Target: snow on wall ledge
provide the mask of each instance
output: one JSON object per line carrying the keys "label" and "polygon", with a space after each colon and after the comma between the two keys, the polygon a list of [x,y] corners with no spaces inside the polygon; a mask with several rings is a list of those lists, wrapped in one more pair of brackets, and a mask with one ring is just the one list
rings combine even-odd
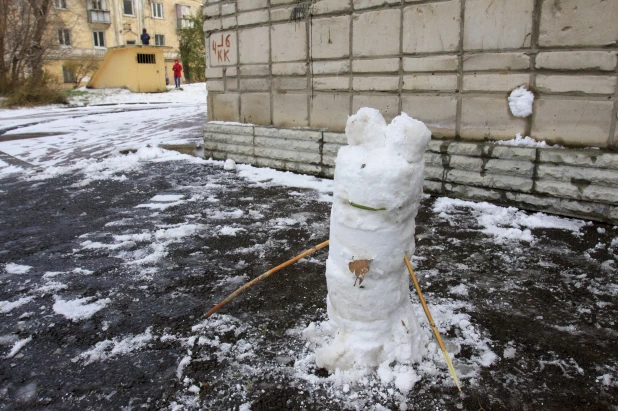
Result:
{"label": "snow on wall ledge", "polygon": [[[475,143],[436,139],[434,135],[425,153],[425,192],[478,201],[485,201],[532,210],[618,224],[618,153],[605,150],[582,150],[535,147],[519,147],[489,143]],[[204,129],[204,155],[216,159],[232,159],[236,162],[327,177],[334,176],[334,161],[340,147],[346,144],[345,134],[311,129],[291,129],[216,122],[208,122]]]}

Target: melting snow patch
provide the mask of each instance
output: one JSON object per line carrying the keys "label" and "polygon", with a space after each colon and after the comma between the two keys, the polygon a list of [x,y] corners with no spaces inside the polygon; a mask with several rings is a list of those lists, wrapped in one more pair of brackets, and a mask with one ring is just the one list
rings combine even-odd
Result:
{"label": "melting snow patch", "polygon": [[25,171],[23,168],[17,166],[11,165],[5,162],[0,160],[0,175],[6,175],[10,174],[21,173]]}
{"label": "melting snow patch", "polygon": [[23,297],[15,301],[0,301],[0,313],[7,313],[13,310],[14,309],[24,305],[28,303],[33,300],[33,297]]}
{"label": "melting snow patch", "polygon": [[289,172],[278,171],[270,168],[259,168],[247,165],[238,165],[239,175],[244,178],[259,185],[270,184],[280,185],[298,188],[308,188],[324,192],[332,193],[333,187],[333,180],[322,179],[311,176]]}
{"label": "melting snow patch", "polygon": [[28,343],[32,340],[32,336],[28,337],[29,338],[18,340],[20,341],[15,342],[9,353],[7,354],[5,358],[12,358]]}
{"label": "melting snow patch", "polygon": [[51,282],[48,282],[44,285],[34,290],[34,292],[40,293],[44,295],[47,294],[59,291],[60,290],[68,288],[69,287],[65,284],[59,282],[53,281],[49,281]]}
{"label": "melting snow patch", "polygon": [[9,274],[24,274],[33,268],[31,266],[23,265],[13,263],[9,263],[5,265],[5,271]]}
{"label": "melting snow patch", "polygon": [[503,354],[503,358],[507,359],[511,359],[515,358],[516,354],[516,349],[512,344],[514,343],[510,342],[509,343],[505,348]]}
{"label": "melting snow patch", "polygon": [[72,272],[76,274],[85,275],[90,275],[94,273],[94,271],[89,270],[81,268],[75,268]]}
{"label": "melting snow patch", "polygon": [[246,229],[238,227],[237,228],[229,226],[224,226],[219,230],[219,234],[223,235],[232,236],[236,236],[236,233],[244,231],[246,231]]}
{"label": "melting snow patch", "polygon": [[175,201],[173,202],[162,202],[146,203],[135,206],[135,208],[146,208],[158,210],[166,210],[166,209],[183,203],[185,201]]}
{"label": "melting snow patch", "polygon": [[53,310],[58,314],[62,315],[75,322],[92,317],[97,312],[101,310],[111,303],[110,298],[100,299],[91,303],[88,303],[96,298],[94,297],[89,297],[72,300],[61,300],[58,296],[54,296],[56,300],[53,306]]}
{"label": "melting snow patch", "polygon": [[433,211],[454,226],[461,213],[457,208],[465,207],[472,211],[472,215],[483,228],[481,232],[493,236],[498,244],[510,241],[518,241],[533,242],[534,238],[530,230],[536,228],[560,229],[570,231],[576,235],[580,234],[579,230],[586,225],[585,221],[546,215],[542,213],[529,214],[514,207],[502,207],[484,202],[479,203],[441,197],[434,202]]}
{"label": "melting snow patch", "polygon": [[607,373],[596,378],[597,381],[600,382],[607,387],[618,387],[618,381],[615,380],[611,374]]}
{"label": "melting snow patch", "polygon": [[144,333],[133,336],[131,335],[122,339],[115,338],[98,342],[94,347],[86,351],[73,359],[72,361],[76,362],[82,359],[87,365],[96,361],[105,361],[114,357],[130,353],[143,347],[153,340],[152,327],[148,327]]}
{"label": "melting snow patch", "polygon": [[449,289],[449,293],[464,296],[468,296],[469,291],[467,286],[464,284],[460,284],[457,286],[452,287]]}
{"label": "melting snow patch", "polygon": [[200,224],[182,224],[177,226],[168,228],[164,228],[160,229],[155,232],[155,238],[158,240],[178,240],[184,237],[191,236],[204,229],[204,226]]}
{"label": "melting snow patch", "polygon": [[171,202],[178,201],[184,198],[184,195],[168,194],[166,195],[157,195],[150,199],[150,201],[159,202]]}

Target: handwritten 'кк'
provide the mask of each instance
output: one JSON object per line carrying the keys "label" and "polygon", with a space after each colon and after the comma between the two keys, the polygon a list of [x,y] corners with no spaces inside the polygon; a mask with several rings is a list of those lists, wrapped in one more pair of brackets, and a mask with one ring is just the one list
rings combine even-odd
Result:
{"label": "handwritten '\u043a\u043a'", "polygon": [[[213,38],[212,44],[212,48],[217,57],[218,62],[230,62],[229,55],[230,39],[231,35],[229,34],[224,38],[224,34],[221,34],[221,40],[219,44]],[[222,50],[223,46],[226,48]]]}

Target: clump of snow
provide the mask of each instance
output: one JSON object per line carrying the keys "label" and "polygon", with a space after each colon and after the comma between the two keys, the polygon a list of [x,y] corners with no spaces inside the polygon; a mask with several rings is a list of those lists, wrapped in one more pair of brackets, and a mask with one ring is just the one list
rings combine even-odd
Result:
{"label": "clump of snow", "polygon": [[463,208],[469,209],[468,213],[475,217],[479,225],[483,227],[482,232],[494,237],[496,243],[503,243],[511,241],[523,241],[532,243],[534,238],[530,229],[539,228],[551,228],[569,230],[578,235],[581,228],[587,224],[583,221],[547,215],[543,213],[530,214],[513,207],[501,207],[485,202],[474,202],[442,197],[434,202],[433,210],[442,218],[454,224],[457,217],[461,215],[458,209]]}
{"label": "clump of snow", "polygon": [[142,348],[154,339],[152,332],[152,327],[148,327],[144,333],[136,335],[130,335],[124,338],[115,338],[98,342],[94,347],[84,352],[72,360],[75,362],[82,360],[87,364],[97,361],[104,361],[115,357],[121,355],[127,354]]}
{"label": "clump of snow", "polygon": [[371,108],[363,108],[349,118],[346,127],[346,135],[349,145],[341,148],[337,156],[334,183],[333,205],[331,215],[329,256],[326,263],[328,322],[307,327],[304,336],[322,346],[316,350],[315,361],[318,367],[327,368],[331,373],[344,372],[350,379],[357,379],[376,370],[384,383],[392,381],[401,392],[408,392],[419,379],[411,365],[421,361],[426,351],[427,334],[420,329],[409,296],[409,278],[403,259],[405,252],[411,257],[414,253],[415,219],[422,195],[423,173],[423,154],[431,134],[425,125],[403,113],[387,125],[379,111]]}
{"label": "clump of snow", "polygon": [[224,164],[224,170],[231,171],[236,170],[236,162],[232,159],[227,159]]}
{"label": "clump of snow", "polygon": [[112,302],[109,298],[99,300],[92,302],[96,297],[90,297],[80,298],[73,300],[63,300],[56,296],[55,297],[56,301],[53,306],[53,310],[58,314],[62,315],[75,322],[92,317],[97,312],[101,310]]}
{"label": "clump of snow", "polygon": [[31,266],[23,265],[12,263],[7,263],[4,268],[7,274],[24,274],[31,270],[32,268]]}
{"label": "clump of snow", "polygon": [[512,91],[508,98],[509,106],[512,114],[516,117],[526,117],[532,114],[533,110],[534,94],[530,91],[524,86],[520,86]]}

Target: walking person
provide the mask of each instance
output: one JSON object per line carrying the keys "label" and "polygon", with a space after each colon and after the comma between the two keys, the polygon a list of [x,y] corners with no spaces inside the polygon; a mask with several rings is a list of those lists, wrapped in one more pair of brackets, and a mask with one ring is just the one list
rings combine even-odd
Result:
{"label": "walking person", "polygon": [[181,63],[180,65],[178,60],[175,60],[175,63],[172,68],[174,75],[175,88],[180,88],[180,83],[181,73],[183,69]]}
{"label": "walking person", "polygon": [[149,35],[147,32],[146,28],[144,28],[140,38],[143,45],[149,45],[150,36]]}

